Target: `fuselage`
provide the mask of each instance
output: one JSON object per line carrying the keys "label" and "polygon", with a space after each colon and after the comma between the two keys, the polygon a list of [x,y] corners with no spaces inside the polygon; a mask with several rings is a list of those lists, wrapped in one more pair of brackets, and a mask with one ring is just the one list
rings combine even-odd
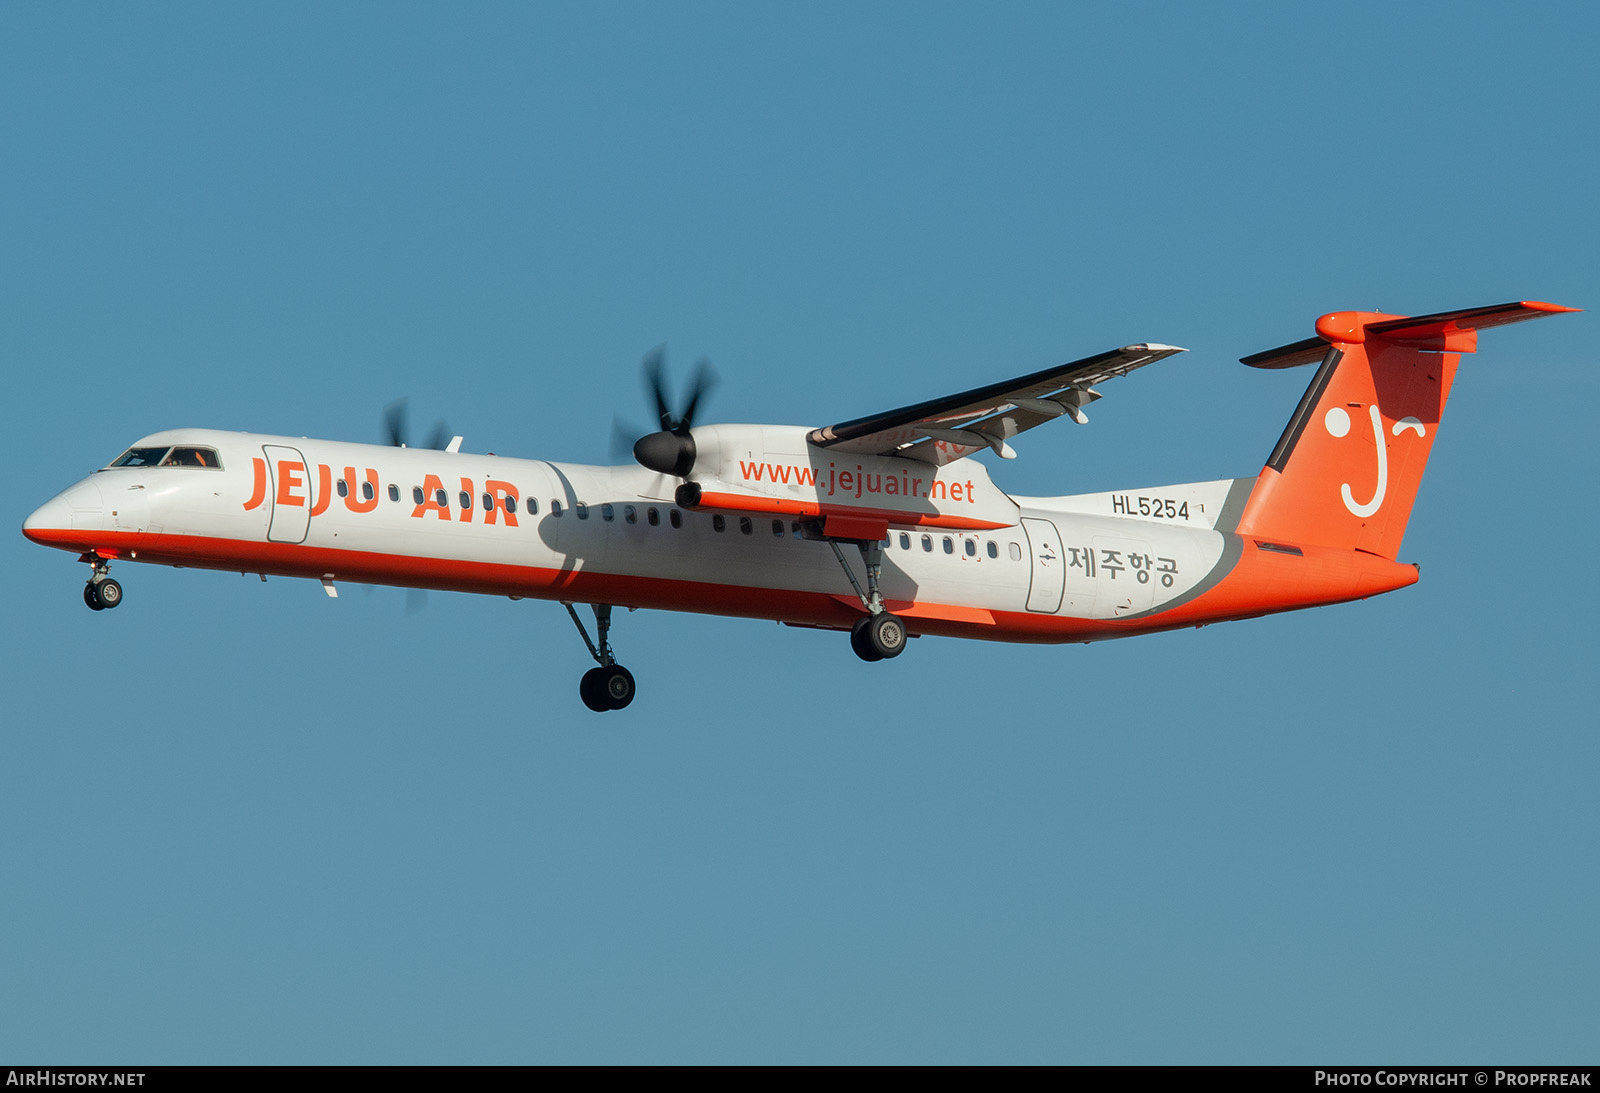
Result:
{"label": "fuselage", "polygon": [[[638,466],[601,467],[481,454],[180,428],[149,435],[129,450],[149,454],[91,474],[32,513],[23,527],[30,540],[88,556],[217,570],[772,619],[797,625],[847,630],[864,612],[833,548],[775,503],[771,513],[683,507],[676,499],[677,481]],[[1255,540],[1234,530],[1255,479],[1224,480],[1114,493],[1047,498],[1011,497],[993,485],[983,464],[964,458],[918,480],[919,498],[941,490],[928,515],[889,518],[880,587],[888,609],[904,619],[910,632],[1026,642],[1088,641],[1352,599],[1404,586],[1416,580],[1415,568],[1357,552]],[[861,507],[913,489],[911,474],[812,460],[807,495]],[[800,475],[806,464],[781,450],[805,451],[803,428],[722,426],[728,436],[759,435],[768,447],[725,465],[747,476]]]}

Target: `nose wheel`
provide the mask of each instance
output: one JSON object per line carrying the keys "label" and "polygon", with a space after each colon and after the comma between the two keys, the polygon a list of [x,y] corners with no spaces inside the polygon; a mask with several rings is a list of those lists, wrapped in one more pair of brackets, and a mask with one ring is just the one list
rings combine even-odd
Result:
{"label": "nose wheel", "polygon": [[123,593],[120,584],[108,576],[109,567],[104,560],[94,557],[94,573],[84,587],[83,596],[85,604],[92,610],[99,611],[118,607],[122,601]]}
{"label": "nose wheel", "polygon": [[593,605],[599,642],[591,641],[582,621],[571,604],[563,604],[577,627],[597,665],[581,676],[579,688],[580,697],[586,707],[595,712],[624,709],[632,702],[636,690],[634,678],[626,668],[616,663],[609,641],[612,606],[600,604]]}

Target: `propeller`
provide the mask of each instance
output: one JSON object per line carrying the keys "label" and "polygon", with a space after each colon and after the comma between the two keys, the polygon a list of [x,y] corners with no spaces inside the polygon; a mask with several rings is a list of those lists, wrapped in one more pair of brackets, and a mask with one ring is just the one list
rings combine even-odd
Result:
{"label": "propeller", "polygon": [[444,450],[448,445],[452,437],[449,427],[442,419],[435,423],[426,443],[419,445],[408,444],[407,411],[408,399],[400,398],[386,406],[383,413],[385,435],[390,445],[398,447],[418,447],[436,450]]}
{"label": "propeller", "polygon": [[[414,588],[406,588],[404,615],[408,618],[419,613],[427,607],[428,595],[426,589]],[[380,586],[364,583],[361,587],[364,595],[369,596]]]}
{"label": "propeller", "polygon": [[[708,359],[701,358],[691,377],[686,401],[682,413],[674,416],[669,405],[663,345],[652,350],[643,359],[642,370],[647,390],[652,397],[659,418],[660,430],[640,437],[632,446],[633,457],[643,466],[659,473],[682,478],[692,471],[697,453],[691,430],[695,413],[700,403],[715,384],[716,378]],[[619,422],[615,431],[622,429]]]}
{"label": "propeller", "polygon": [[[421,445],[408,444],[407,408],[408,399],[400,398],[387,405],[383,412],[384,433],[389,445],[399,447],[418,447],[435,450],[445,450],[453,438],[448,426],[442,419],[436,422],[425,443]],[[425,590],[409,587],[406,592],[405,615],[409,617],[418,614],[426,607],[427,595]]]}

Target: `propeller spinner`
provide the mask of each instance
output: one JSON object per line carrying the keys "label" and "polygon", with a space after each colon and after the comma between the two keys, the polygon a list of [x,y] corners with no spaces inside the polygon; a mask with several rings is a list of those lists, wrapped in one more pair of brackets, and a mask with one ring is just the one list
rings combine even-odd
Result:
{"label": "propeller spinner", "polygon": [[642,369],[647,389],[652,396],[658,413],[661,429],[640,438],[633,445],[633,457],[643,466],[658,473],[682,478],[691,472],[696,458],[696,446],[690,431],[698,404],[715,384],[715,375],[708,360],[702,357],[691,378],[688,397],[682,414],[675,417],[670,409],[666,387],[664,347],[657,347],[644,357]]}

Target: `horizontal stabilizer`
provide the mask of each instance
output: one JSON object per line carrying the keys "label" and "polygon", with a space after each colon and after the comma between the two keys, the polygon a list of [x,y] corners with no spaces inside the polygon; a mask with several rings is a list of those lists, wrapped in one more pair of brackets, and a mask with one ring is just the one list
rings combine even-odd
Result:
{"label": "horizontal stabilizer", "polygon": [[1242,358],[1240,362],[1253,367],[1267,369],[1283,369],[1318,362],[1326,355],[1329,343],[1319,337],[1315,337]]}
{"label": "horizontal stabilizer", "polygon": [[1340,312],[1321,317],[1317,325],[1319,336],[1241,358],[1241,363],[1259,368],[1280,369],[1322,361],[1330,343],[1361,344],[1370,337],[1392,345],[1434,352],[1475,352],[1477,331],[1555,314],[1582,310],[1539,301],[1516,301],[1508,303],[1412,317],[1382,315],[1375,312]]}
{"label": "horizontal stabilizer", "polygon": [[1368,324],[1365,328],[1367,334],[1398,344],[1429,348],[1435,343],[1445,343],[1454,332],[1480,330],[1538,318],[1546,315],[1582,310],[1538,301],[1518,301],[1504,304],[1392,320]]}

